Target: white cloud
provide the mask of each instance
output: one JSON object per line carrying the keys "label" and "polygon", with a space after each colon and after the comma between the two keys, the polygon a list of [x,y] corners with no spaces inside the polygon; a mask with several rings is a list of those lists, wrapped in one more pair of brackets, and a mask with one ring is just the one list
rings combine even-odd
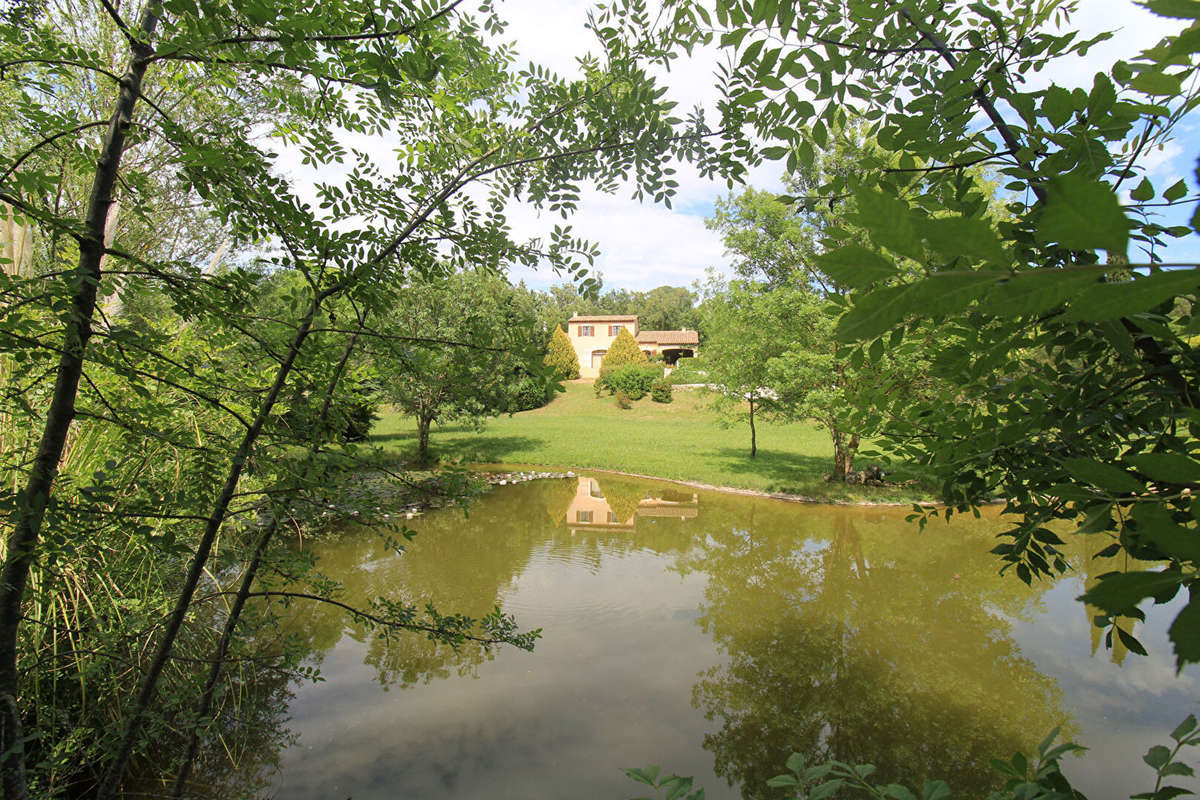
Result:
{"label": "white cloud", "polygon": [[[645,289],[666,283],[685,286],[702,278],[710,266],[727,273],[729,263],[719,236],[704,227],[704,217],[711,213],[714,202],[728,190],[724,184],[703,179],[688,165],[677,165],[679,186],[672,209],[632,200],[628,188],[614,196],[586,190],[582,195],[579,212],[569,221],[576,235],[597,242],[603,251],[595,269],[603,274],[607,288]],[[1093,73],[1107,69],[1116,59],[1128,59],[1180,27],[1179,21],[1160,18],[1126,0],[1083,0],[1070,24],[1087,37],[1107,29],[1118,29],[1113,39],[1090,50],[1087,56],[1061,60],[1029,80],[1028,90],[1051,84],[1091,87]],[[515,46],[518,66],[536,62],[567,78],[577,76],[577,58],[595,47],[592,33],[585,26],[590,0],[561,0],[551,6],[540,0],[515,0],[499,4],[499,13],[510,25],[502,38]],[[677,61],[669,73],[659,73],[683,111],[697,104],[712,108],[716,99],[714,70],[721,54],[712,48],[698,50],[691,58]],[[1196,150],[1193,137],[1146,155],[1142,163],[1156,178],[1191,174],[1190,160]],[[529,207],[513,204],[509,212],[514,234],[520,239],[542,235],[562,218],[548,214],[541,218]],[[782,168],[779,162],[771,162],[754,169],[747,182],[757,187],[780,189]],[[511,278],[542,287],[564,280],[547,269],[534,272],[523,268],[512,271]],[[396,156],[387,141],[354,137],[353,145],[379,156],[381,167]],[[337,170],[317,171],[301,168],[296,157],[285,153],[279,161],[304,180],[337,175]]]}

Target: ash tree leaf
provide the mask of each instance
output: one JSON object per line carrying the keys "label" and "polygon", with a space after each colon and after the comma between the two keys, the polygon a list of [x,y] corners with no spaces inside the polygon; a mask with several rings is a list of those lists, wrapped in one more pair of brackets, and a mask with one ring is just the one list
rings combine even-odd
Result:
{"label": "ash tree leaf", "polygon": [[1166,96],[1175,97],[1181,93],[1183,76],[1168,74],[1158,70],[1145,70],[1136,75],[1129,84],[1131,88],[1152,96]]}
{"label": "ash tree leaf", "polygon": [[1130,192],[1130,197],[1135,200],[1140,201],[1147,201],[1151,199],[1156,195],[1152,183],[1144,177],[1137,187]]}
{"label": "ash tree leaf", "polygon": [[861,288],[894,275],[896,271],[895,264],[889,259],[873,251],[859,245],[847,245],[823,254],[816,259],[817,266],[828,276],[839,284],[854,289]]}
{"label": "ash tree leaf", "polygon": [[1187,192],[1187,185],[1185,180],[1181,179],[1163,191],[1163,198],[1172,202],[1185,196]]}
{"label": "ash tree leaf", "polygon": [[1192,293],[1200,286],[1200,269],[1187,268],[1159,272],[1149,275],[1136,275],[1131,281],[1096,284],[1081,291],[1072,298],[1070,307],[1063,319],[1067,321],[1086,322],[1100,322],[1146,311],[1174,297]]}
{"label": "ash tree leaf", "polygon": [[1103,268],[1080,270],[1040,269],[1014,275],[993,288],[984,301],[984,306],[989,313],[1001,316],[1018,316],[1042,314],[1064,303],[1085,287],[1096,282],[1103,274]]}
{"label": "ash tree leaf", "polygon": [[897,253],[920,260],[925,256],[919,239],[914,229],[911,211],[906,203],[894,196],[870,187],[861,187],[855,193],[857,208],[857,221],[868,231],[875,242]]}
{"label": "ash tree leaf", "polygon": [[1063,460],[1063,466],[1072,477],[1107,491],[1118,493],[1142,491],[1144,483],[1126,471],[1118,467],[1087,458],[1072,458]]}
{"label": "ash tree leaf", "polygon": [[[1168,631],[1168,635],[1173,645],[1176,658],[1177,671],[1186,664],[1200,662],[1200,605],[1195,587],[1189,585],[1189,603],[1176,617]],[[1195,720],[1191,719],[1194,727]]]}
{"label": "ash tree leaf", "polygon": [[1200,531],[1183,527],[1175,523],[1164,506],[1155,504],[1139,504],[1134,512],[1138,533],[1146,537],[1164,554],[1174,559],[1200,564]]}
{"label": "ash tree leaf", "polygon": [[1045,243],[1056,242],[1071,250],[1102,250],[1122,255],[1126,252],[1129,234],[1129,222],[1112,188],[1103,182],[1072,173],[1056,177],[1046,187],[1047,200],[1036,230],[1037,239]]}
{"label": "ash tree leaf", "polygon": [[1200,482],[1200,462],[1180,453],[1144,453],[1126,458],[1140,472],[1153,480],[1168,483],[1183,483]]}
{"label": "ash tree leaf", "polygon": [[1146,656],[1149,654],[1139,640],[1130,633],[1117,625],[1115,629],[1121,642],[1129,651],[1142,656]]}
{"label": "ash tree leaf", "polygon": [[919,219],[916,224],[918,232],[923,236],[932,250],[948,259],[960,256],[965,256],[1001,267],[1008,267],[1012,260],[990,224],[978,217],[950,216]]}
{"label": "ash tree leaf", "polygon": [[1141,4],[1158,15],[1165,17],[1191,19],[1200,19],[1200,3],[1195,0],[1148,0]]}
{"label": "ash tree leaf", "polygon": [[840,341],[849,342],[872,338],[881,335],[914,314],[933,315],[951,313],[964,308],[985,295],[989,287],[1009,276],[1007,272],[963,271],[937,273],[915,283],[877,289],[857,299],[854,306],[839,319],[836,334]]}
{"label": "ash tree leaf", "polygon": [[1148,597],[1161,597],[1173,587],[1178,588],[1181,580],[1180,574],[1175,571],[1137,571],[1111,574],[1102,578],[1093,588],[1076,598],[1111,614],[1119,614],[1131,610]]}

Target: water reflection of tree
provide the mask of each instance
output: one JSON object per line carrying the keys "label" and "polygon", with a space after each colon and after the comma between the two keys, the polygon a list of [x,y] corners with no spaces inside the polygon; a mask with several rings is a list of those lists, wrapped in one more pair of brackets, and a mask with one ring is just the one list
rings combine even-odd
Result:
{"label": "water reflection of tree", "polygon": [[798,530],[765,520],[746,528],[744,507],[741,523],[704,525],[710,535],[702,552],[690,554],[683,569],[700,568],[711,575],[700,622],[729,656],[728,664],[708,670],[693,690],[694,703],[721,727],[704,738],[718,774],[742,785],[746,798],[777,796],[764,785],[794,750],[813,758],[875,763],[883,780],[943,777],[963,796],[983,795],[995,782],[988,759],[1033,746],[1051,727],[1064,722],[1059,686],[1022,657],[1009,635],[1009,618],[1019,615],[1032,596],[1023,583],[998,577],[987,536],[905,531],[897,518],[886,525],[871,525],[853,511],[814,513],[815,532]]}

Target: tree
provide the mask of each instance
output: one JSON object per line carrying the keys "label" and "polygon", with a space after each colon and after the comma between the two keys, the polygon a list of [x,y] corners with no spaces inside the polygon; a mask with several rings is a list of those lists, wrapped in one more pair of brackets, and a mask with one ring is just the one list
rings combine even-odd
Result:
{"label": "tree", "polygon": [[[1194,84],[1197,10],[1155,0],[1146,6],[1191,28],[1094,76],[1089,88],[1026,89],[1025,78],[1056,59],[1084,53],[1107,33],[1087,40],[1051,28],[1070,14],[1064,3],[949,6],[934,2],[842,4],[818,0],[800,14],[789,4],[718,3],[713,36],[737,52],[728,85],[727,130],[749,130],[768,140],[761,153],[797,170],[852,116],[862,120],[884,152],[866,156],[852,175],[834,176],[818,192],[825,203],[853,197],[852,222],[868,234],[867,246],[830,238],[821,268],[851,290],[837,329],[840,340],[870,348],[924,337],[924,324],[935,319],[949,335],[931,359],[953,387],[923,402],[888,405],[886,431],[895,453],[934,465],[953,513],[1000,495],[1019,521],[997,552],[1024,580],[1067,568],[1049,521],[1072,520],[1080,534],[1101,533],[1111,549],[1171,563],[1165,572],[1132,571],[1106,577],[1084,597],[1099,608],[1108,638],[1141,645],[1115,621],[1152,597],[1159,603],[1186,587],[1194,595],[1197,531],[1190,482],[1200,475],[1190,436],[1200,360],[1189,339],[1200,274],[1194,263],[1164,265],[1160,251],[1169,238],[1193,235],[1200,218],[1180,226],[1158,216],[1160,209],[1190,209],[1196,200],[1184,179],[1159,188],[1141,174],[1143,154],[1164,143],[1198,100]],[[1200,660],[1200,604],[1189,602],[1170,628],[1178,663]],[[999,226],[988,217],[987,192],[970,168],[989,170],[1011,194]]]}
{"label": "tree", "polygon": [[644,363],[648,361],[645,352],[641,350],[631,332],[626,327],[622,327],[613,341],[601,362],[601,374],[626,364]]}
{"label": "tree", "polygon": [[[762,385],[772,387],[774,412],[791,420],[814,420],[830,433],[835,456],[830,479],[843,482],[850,471],[862,437],[875,432],[858,408],[878,412],[878,397],[887,397],[889,404],[928,389],[924,355],[914,336],[903,348],[875,348],[867,354],[838,340],[836,333],[837,311],[830,301],[843,299],[847,288],[823,270],[821,238],[834,230],[842,243],[864,236],[845,218],[853,203],[835,205],[805,201],[749,188],[720,202],[706,225],[722,232],[727,250],[734,258],[734,268],[762,291],[777,293],[776,301],[787,308],[767,310],[768,298],[746,305],[743,313],[764,315],[758,325],[771,329],[741,334],[776,339],[775,355],[757,366]],[[807,197],[836,174],[843,174],[867,151],[876,150],[854,129],[839,131],[801,174],[784,176],[788,193]],[[745,358],[734,362],[746,366]]]}
{"label": "tree", "polygon": [[[398,341],[380,322],[409,289],[450,264],[500,270],[507,264],[545,262],[583,280],[595,248],[558,226],[531,242],[509,238],[504,207],[513,197],[569,216],[582,179],[610,187],[632,174],[637,195],[669,196],[664,162],[674,153],[720,168],[702,121],[676,118],[646,69],[674,59],[673,43],[694,39],[690,19],[648,32],[635,7],[614,6],[597,15],[598,55],[583,59],[583,79],[566,81],[539,68],[517,73],[507,50],[487,44],[503,27],[488,7],[461,13],[456,4],[331,0],[303,3],[144,3],[129,20],[127,4],[78,7],[66,0],[10,8],[0,23],[6,137],[0,167],[0,198],[35,232],[30,274],[4,276],[0,344],[6,358],[5,425],[34,434],[5,440],[7,534],[0,588],[0,779],[6,799],[65,785],[107,800],[119,791],[130,759],[162,736],[193,736],[175,722],[207,718],[243,608],[256,602],[255,581],[287,552],[274,533],[310,518],[324,493],[378,460],[343,437],[336,411],[352,397],[355,355],[368,342]],[[390,600],[383,622],[455,642],[470,638],[529,646],[505,617],[445,617]],[[30,611],[59,603],[59,563],[103,595],[124,598],[121,608],[79,609],[78,626],[31,635]],[[272,169],[271,135],[311,165],[329,167],[308,197]],[[387,169],[340,141],[344,135],[389,136],[399,156]],[[195,247],[141,246],[122,221],[136,220],[146,246],[199,220],[213,236],[186,236]],[[205,575],[216,575],[232,600],[226,611],[194,602]],[[265,278],[286,273],[281,316],[256,307]],[[37,668],[51,652],[70,678],[42,680]],[[312,400],[298,429],[288,425],[293,397]],[[111,46],[95,47],[79,35],[103,29]],[[310,602],[336,590],[312,576]],[[122,313],[128,300],[141,300],[136,318]],[[43,690],[64,701],[40,708]],[[186,783],[186,758],[177,776],[176,795]],[[213,547],[229,531],[237,541]]]}
{"label": "tree", "polygon": [[534,319],[521,314],[512,300],[512,289],[503,279],[477,270],[412,285],[401,297],[388,322],[390,346],[374,362],[383,379],[386,398],[417,420],[417,458],[422,464],[429,461],[429,433],[432,422],[460,419],[478,422],[514,408],[524,378],[538,374],[539,349],[533,334]]}
{"label": "tree", "polygon": [[544,360],[545,365],[552,368],[562,379],[575,379],[579,377],[579,366],[578,357],[568,338],[560,325],[556,325],[548,346],[548,351]]}
{"label": "tree", "polygon": [[757,455],[756,418],[764,412],[774,411],[776,394],[769,386],[769,362],[784,352],[794,338],[790,332],[792,318],[784,307],[793,296],[771,296],[761,284],[735,281],[726,284],[714,278],[710,280],[701,310],[704,339],[703,366],[709,383],[717,387],[718,394],[714,405],[722,414],[740,416],[744,405],[750,433],[750,458]]}

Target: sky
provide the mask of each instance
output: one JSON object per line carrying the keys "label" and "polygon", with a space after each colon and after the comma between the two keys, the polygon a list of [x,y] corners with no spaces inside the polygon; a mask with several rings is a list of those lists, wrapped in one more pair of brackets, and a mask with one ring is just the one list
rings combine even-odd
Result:
{"label": "sky", "polygon": [[[670,208],[632,199],[630,186],[611,195],[584,188],[578,212],[569,221],[575,235],[596,243],[602,250],[593,270],[602,276],[605,289],[645,290],[661,285],[688,286],[703,279],[710,269],[729,275],[731,262],[719,235],[704,225],[716,202],[731,192],[724,183],[702,179],[688,164],[678,164],[675,178],[681,183]],[[1158,17],[1128,0],[1081,0],[1070,25],[1088,37],[1107,29],[1115,32],[1114,38],[1090,50],[1086,58],[1063,59],[1041,73],[1032,75],[1027,86],[1036,90],[1052,83],[1067,87],[1091,88],[1094,72],[1106,70],[1115,60],[1130,58],[1181,27],[1179,21]],[[584,28],[589,2],[585,0],[497,0],[497,10],[509,24],[503,38],[516,46],[519,66],[534,61],[568,78],[578,75],[576,58],[594,47],[591,33]],[[1162,150],[1146,153],[1141,162],[1158,191],[1183,176],[1196,190],[1195,159],[1200,149],[1200,118],[1182,121],[1175,141]],[[681,111],[698,104],[712,109],[716,101],[714,70],[720,55],[715,49],[700,50],[661,77],[670,88],[669,98],[678,102]],[[509,221],[518,240],[545,234],[552,226],[563,222],[559,214],[547,212],[541,217],[529,206],[512,204]],[[549,269],[511,268],[509,278],[543,290],[566,279]],[[781,190],[782,163],[769,161],[752,171],[747,184],[762,189]],[[1173,244],[1164,255],[1167,261],[1200,261],[1200,237],[1190,236]],[[1164,224],[1186,224],[1191,211],[1178,211]],[[391,150],[383,145],[376,150],[385,158]]]}
{"label": "sky", "polygon": [[[680,165],[680,188],[671,209],[630,199],[628,194],[586,193],[572,223],[577,235],[597,242],[603,252],[596,265],[607,288],[642,290],[665,284],[685,286],[702,279],[709,267],[728,274],[730,262],[718,234],[704,225],[716,201],[730,192],[725,184],[703,180],[685,165]],[[1071,24],[1087,37],[1108,29],[1117,32],[1113,39],[1089,51],[1088,57],[1065,60],[1031,79],[1028,87],[1036,89],[1054,83],[1069,88],[1080,86],[1091,89],[1093,75],[1121,58],[1128,59],[1180,27],[1178,21],[1161,18],[1127,0],[1083,0]],[[565,76],[575,75],[575,57],[590,48],[590,33],[583,28],[589,3],[582,0],[560,0],[552,5],[536,0],[497,3],[501,14],[510,22],[505,35],[515,42],[520,56],[543,64]],[[1195,189],[1195,158],[1200,149],[1200,119],[1182,123],[1179,138],[1162,152],[1147,153],[1142,162],[1150,179],[1160,190],[1184,175]],[[666,78],[673,99],[686,109],[698,103],[711,107],[715,102],[713,71],[719,55],[711,50],[698,52],[691,62],[674,69]],[[756,188],[782,190],[780,163],[771,161],[755,171],[748,182]],[[539,289],[563,281],[550,271],[512,270],[511,277]],[[1200,260],[1200,245],[1187,241],[1172,247],[1166,260]],[[514,231],[534,233],[538,229],[535,215],[528,209],[513,209]],[[1170,222],[1185,225],[1190,212]]]}

